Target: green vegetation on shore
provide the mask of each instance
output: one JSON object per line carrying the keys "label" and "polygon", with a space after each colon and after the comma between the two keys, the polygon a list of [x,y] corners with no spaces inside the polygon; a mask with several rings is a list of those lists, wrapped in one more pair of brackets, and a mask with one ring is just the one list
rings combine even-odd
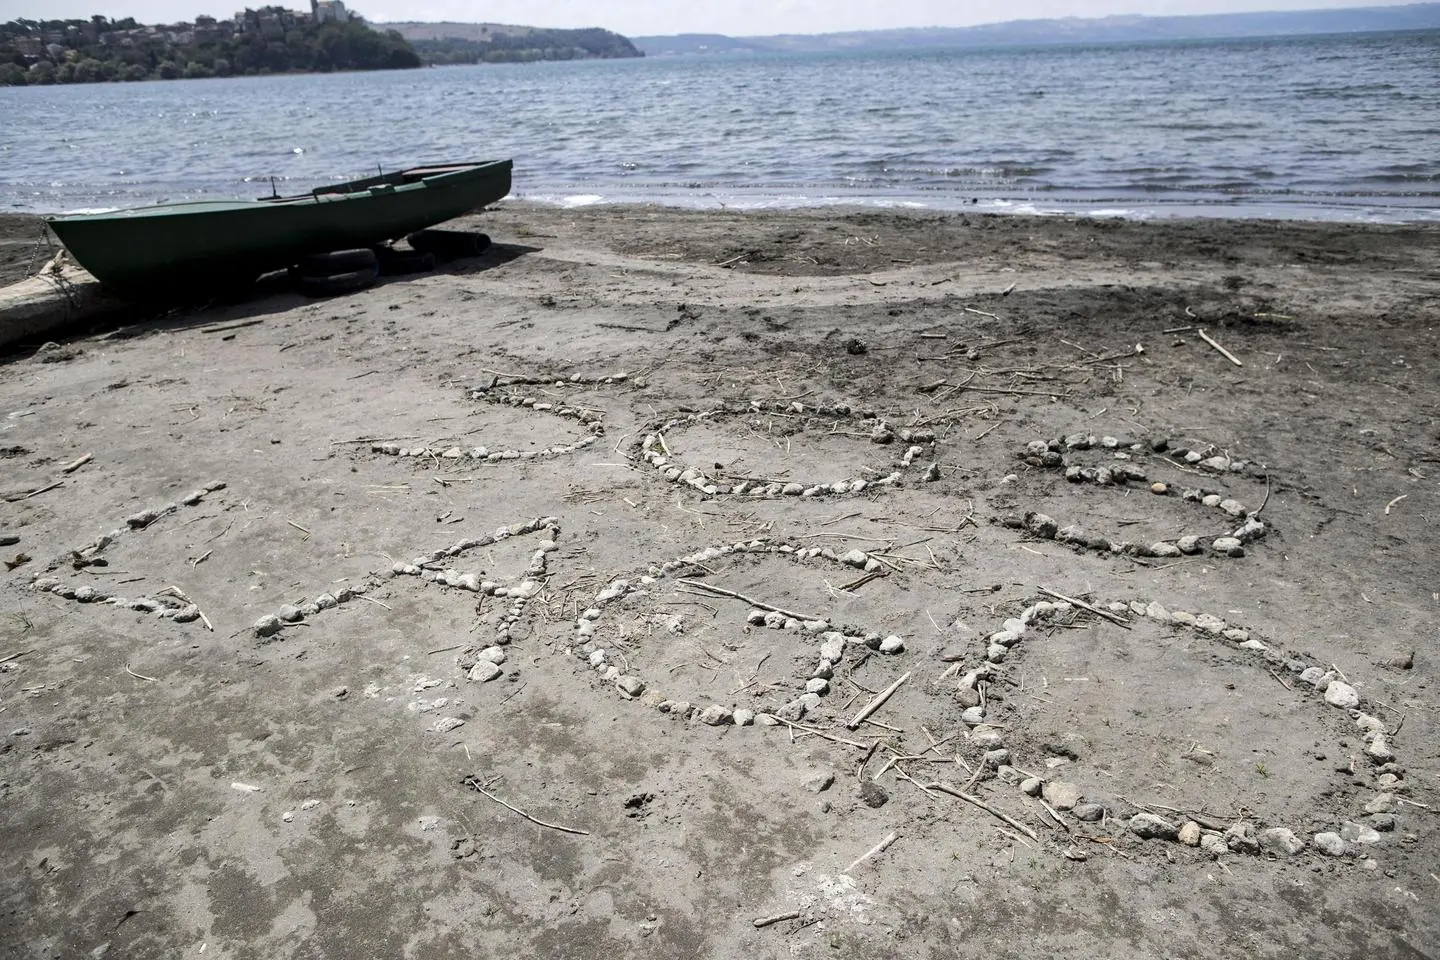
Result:
{"label": "green vegetation on shore", "polygon": [[405,22],[382,25],[405,37],[426,64],[498,63],[585,59],[610,59],[644,57],[643,53],[625,37],[611,31],[598,28],[568,29],[553,29],[497,24],[441,23]]}
{"label": "green vegetation on shore", "polygon": [[357,17],[307,14],[273,6],[245,10],[226,21],[202,16],[193,22],[149,27],[129,18],[113,21],[99,15],[86,20],[16,20],[0,25],[0,85],[106,82],[345,70],[403,69],[422,66],[420,58],[404,38],[394,31],[378,32]]}

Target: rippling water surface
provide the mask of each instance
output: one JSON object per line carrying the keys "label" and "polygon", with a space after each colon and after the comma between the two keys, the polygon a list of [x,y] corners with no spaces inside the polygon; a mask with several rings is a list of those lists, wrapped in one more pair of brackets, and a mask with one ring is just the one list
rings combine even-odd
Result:
{"label": "rippling water surface", "polygon": [[1153,215],[1204,214],[1371,220],[1440,220],[1440,31],[1424,33],[891,54],[708,57],[442,68],[416,71],[0,89],[0,210],[60,211],[128,206],[157,201],[267,194],[271,176],[284,191],[427,161],[514,157],[516,196],[559,203],[650,201],[682,206],[795,206],[837,203]]}

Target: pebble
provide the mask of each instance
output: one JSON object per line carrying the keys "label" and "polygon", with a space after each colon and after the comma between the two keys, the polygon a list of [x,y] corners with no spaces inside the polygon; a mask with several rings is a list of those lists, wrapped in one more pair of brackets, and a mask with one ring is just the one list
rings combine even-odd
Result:
{"label": "pebble", "polygon": [[791,722],[797,722],[802,719],[810,708],[819,702],[819,695],[808,693],[791,701],[775,711],[775,716],[783,720],[787,720]]}
{"label": "pebble", "polygon": [[1254,517],[1248,517],[1243,525],[1233,532],[1232,536],[1244,543],[1263,538],[1267,531],[1265,524]]}
{"label": "pebble", "polygon": [[1151,484],[1150,488],[1152,492],[1158,495],[1163,495],[1169,493],[1169,488],[1166,483],[1157,481]]}
{"label": "pebble", "polygon": [[1332,857],[1341,857],[1346,855],[1348,848],[1348,843],[1336,832],[1323,832],[1315,834],[1313,841],[1315,848],[1322,853]]}
{"label": "pebble", "polygon": [[980,725],[984,720],[984,708],[979,706],[976,706],[965,709],[962,713],[962,721],[972,727]]}
{"label": "pebble", "polygon": [[905,647],[903,640],[899,636],[891,635],[882,640],[879,647],[879,651],[883,654],[897,654],[904,651]]}
{"label": "pebble", "polygon": [[830,686],[829,682],[824,678],[818,677],[814,677],[806,681],[806,692],[821,695],[828,693]]}
{"label": "pebble", "polygon": [[615,683],[617,688],[622,695],[631,699],[639,697],[645,690],[645,685],[643,681],[636,677],[628,675],[623,675],[616,678]]}
{"label": "pebble", "polygon": [[1305,843],[1292,831],[1286,828],[1275,827],[1260,831],[1259,840],[1262,848],[1278,855],[1287,856],[1296,854],[1304,849]]}
{"label": "pebble", "polygon": [[1382,832],[1389,832],[1394,830],[1397,822],[1395,817],[1391,814],[1387,813],[1372,814],[1368,819],[1368,823],[1374,830]]}
{"label": "pebble", "polygon": [[1380,793],[1374,798],[1366,803],[1364,807],[1365,812],[1370,814],[1387,813],[1393,809],[1395,802],[1395,798],[1394,794],[1388,793]]}
{"label": "pebble", "polygon": [[296,623],[304,620],[304,615],[298,607],[291,605],[283,605],[277,613],[279,619],[287,623]]}
{"label": "pebble", "polygon": [[1341,826],[1339,833],[1340,837],[1348,843],[1352,843],[1369,845],[1380,842],[1382,838],[1380,833],[1369,826],[1351,821],[1345,821]]}
{"label": "pebble", "polygon": [[496,646],[491,646],[479,652],[478,657],[481,660],[485,660],[498,665],[504,663],[506,659],[506,653],[503,648]]}
{"label": "pebble", "polygon": [[1073,808],[1072,812],[1076,819],[1085,822],[1097,822],[1103,819],[1105,811],[1102,805],[1094,803],[1079,803]]}
{"label": "pebble", "polygon": [[1010,753],[1008,749],[1002,748],[990,750],[985,752],[983,756],[983,762],[985,766],[999,767],[1006,764],[1010,758]]}
{"label": "pebble", "polygon": [[1326,702],[1333,706],[1344,709],[1356,708],[1360,701],[1360,697],[1353,687],[1346,683],[1337,680],[1332,682],[1325,688],[1324,697]]}
{"label": "pebble", "polygon": [[1077,785],[1064,781],[1050,781],[1045,784],[1043,790],[1043,797],[1047,803],[1059,810],[1073,810],[1079,803],[1082,797],[1082,793]]}
{"label": "pebble", "polygon": [[1036,512],[1026,514],[1024,522],[1026,529],[1036,536],[1048,539],[1054,539],[1059,529],[1059,525],[1055,520],[1047,515]]}
{"label": "pebble", "polygon": [[852,567],[863,568],[870,559],[865,552],[858,549],[852,549],[840,557],[841,562]]}
{"label": "pebble", "polygon": [[1130,831],[1142,839],[1175,839],[1178,835],[1178,829],[1174,823],[1157,815],[1146,813],[1139,813],[1130,818],[1129,825]]}
{"label": "pebble", "polygon": [[842,662],[845,643],[843,635],[836,633],[826,634],[822,641],[820,648],[820,658],[833,664]]}
{"label": "pebble", "polygon": [[1200,842],[1201,849],[1213,857],[1218,857],[1228,853],[1229,848],[1225,840],[1221,835],[1214,833],[1207,833],[1202,835]]}
{"label": "pebble", "polygon": [[436,721],[432,728],[435,733],[443,734],[464,725],[465,721],[462,719],[454,717],[445,717]]}
{"label": "pebble", "polygon": [[816,793],[821,793],[830,789],[833,785],[836,779],[834,773],[826,772],[813,777],[807,781],[805,786],[808,791]]}
{"label": "pebble", "polygon": [[733,721],[733,715],[731,710],[718,704],[712,704],[701,712],[698,719],[703,723],[710,726],[717,726],[729,724]]}
{"label": "pebble", "polygon": [[1215,538],[1211,544],[1211,548],[1215,553],[1232,558],[1238,558],[1245,556],[1245,548],[1239,539],[1229,536]]}
{"label": "pebble", "polygon": [[1219,618],[1209,614],[1200,614],[1195,619],[1194,626],[1198,629],[1202,630],[1213,635],[1219,635],[1227,626],[1225,622]]}
{"label": "pebble", "polygon": [[872,781],[866,781],[860,788],[859,795],[863,803],[872,808],[879,808],[887,802],[889,798],[887,791]]}
{"label": "pebble", "polygon": [[1227,848],[1232,851],[1251,853],[1257,853],[1260,848],[1259,841],[1255,838],[1251,826],[1247,823],[1241,822],[1233,825],[1225,831],[1224,838]]}
{"label": "pebble", "polygon": [[978,691],[972,687],[962,687],[957,690],[955,694],[955,698],[962,708],[966,709],[978,706],[980,702],[980,697]]}
{"label": "pebble", "polygon": [[972,729],[969,736],[971,743],[983,750],[994,749],[1003,746],[1004,740],[1003,733],[999,728],[985,724],[981,724]]}
{"label": "pebble", "polygon": [[1044,781],[1037,777],[1031,777],[1022,781],[1020,787],[1022,792],[1029,796],[1034,797],[1040,795],[1043,787]]}
{"label": "pebble", "polygon": [[1179,550],[1184,554],[1189,555],[1193,555],[1199,552],[1200,548],[1200,537],[1191,535],[1179,538],[1176,543]]}
{"label": "pebble", "polygon": [[266,615],[256,621],[253,628],[257,637],[269,637],[279,632],[282,627],[282,623],[280,619],[273,615]]}
{"label": "pebble", "polygon": [[1202,831],[1199,825],[1193,821],[1188,821],[1179,828],[1177,839],[1184,845],[1191,847],[1198,847],[1201,842],[1202,836]]}
{"label": "pebble", "polygon": [[1181,556],[1181,550],[1176,545],[1161,541],[1152,544],[1150,548],[1151,552],[1155,557],[1164,558],[1171,558]]}
{"label": "pebble", "polygon": [[1376,717],[1362,713],[1357,713],[1354,717],[1354,721],[1357,729],[1363,732],[1383,732],[1385,728],[1384,723]]}
{"label": "pebble", "polygon": [[753,724],[756,716],[754,711],[744,708],[736,708],[732,714],[732,720],[736,726],[748,726]]}
{"label": "pebble", "polygon": [[497,663],[483,659],[476,662],[469,672],[468,676],[471,681],[480,682],[490,682],[500,677],[503,673],[502,669]]}
{"label": "pebble", "polygon": [[1317,683],[1324,675],[1325,671],[1321,668],[1312,666],[1302,671],[1299,678],[1302,682],[1313,685]]}

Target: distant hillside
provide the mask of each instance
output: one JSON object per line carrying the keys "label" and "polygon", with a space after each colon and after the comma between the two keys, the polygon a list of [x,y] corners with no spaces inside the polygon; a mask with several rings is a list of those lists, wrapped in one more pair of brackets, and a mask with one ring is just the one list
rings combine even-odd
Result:
{"label": "distant hillside", "polygon": [[614,32],[597,28],[573,29],[555,29],[488,23],[424,22],[402,22],[378,25],[395,32],[409,41],[424,62],[434,64],[492,62],[525,62],[545,60],[599,59],[629,58],[645,56],[628,39]]}
{"label": "distant hillside", "polygon": [[1327,10],[1155,17],[1130,15],[1092,19],[1072,18],[1014,21],[963,28],[916,28],[824,34],[734,37],[694,34],[632,38],[637,47],[651,56],[753,52],[879,51],[929,48],[1122,42],[1159,40],[1229,38],[1428,29],[1440,29],[1440,3],[1430,2],[1411,5]]}
{"label": "distant hillside", "polygon": [[130,17],[113,21],[98,15],[85,20],[16,20],[0,24],[0,86],[207,78],[219,76],[416,68],[422,60],[398,34],[377,32],[339,2],[317,7],[318,14],[293,11],[277,5],[245,10],[224,21],[202,14],[192,22],[144,26]]}

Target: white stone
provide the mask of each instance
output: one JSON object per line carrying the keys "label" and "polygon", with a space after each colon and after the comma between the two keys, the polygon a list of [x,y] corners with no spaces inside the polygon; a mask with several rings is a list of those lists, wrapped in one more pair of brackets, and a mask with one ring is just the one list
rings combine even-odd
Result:
{"label": "white stone", "polygon": [[502,668],[495,662],[485,659],[481,659],[476,662],[469,672],[468,676],[471,681],[480,682],[490,682],[500,677],[503,673]]}
{"label": "white stone", "polygon": [[712,726],[719,726],[733,722],[733,714],[729,709],[718,704],[712,704],[700,713],[698,718],[702,723]]}
{"label": "white stone", "polygon": [[1353,687],[1346,683],[1337,680],[1332,682],[1326,687],[1324,695],[1326,702],[1335,707],[1347,709],[1357,706],[1360,701],[1360,697]]}
{"label": "white stone", "polygon": [[1071,810],[1081,801],[1082,794],[1078,786],[1066,781],[1050,781],[1045,783],[1041,793],[1045,801],[1059,810]]}
{"label": "white stone", "polygon": [[1322,832],[1315,835],[1313,840],[1315,848],[1328,856],[1337,857],[1345,856],[1348,850],[1348,846],[1344,840],[1338,833],[1330,832]]}

